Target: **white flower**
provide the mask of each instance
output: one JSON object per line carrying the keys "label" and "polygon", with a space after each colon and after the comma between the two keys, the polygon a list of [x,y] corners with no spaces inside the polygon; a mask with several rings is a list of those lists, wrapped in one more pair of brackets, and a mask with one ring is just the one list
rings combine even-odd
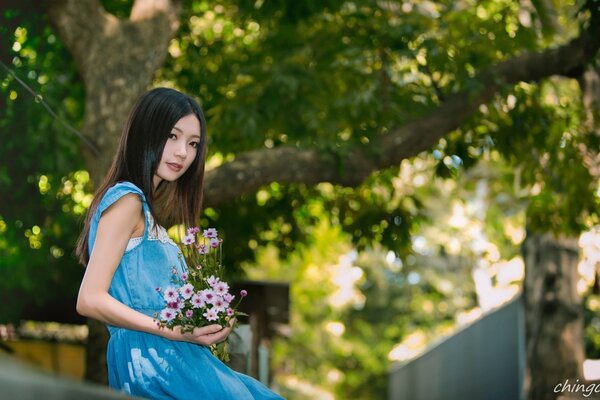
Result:
{"label": "white flower", "polygon": [[219,296],[216,296],[214,301],[213,304],[213,309],[217,311],[218,312],[224,312],[225,310],[229,305],[225,303],[223,299]]}
{"label": "white flower", "polygon": [[230,303],[234,300],[235,296],[229,293],[225,293],[223,296],[223,299],[226,301],[224,302]]}
{"label": "white flower", "polygon": [[203,313],[203,316],[209,321],[213,321],[218,319],[218,317],[217,313],[214,309],[210,309]]}
{"label": "white flower", "polygon": [[168,322],[172,321],[175,317],[176,315],[176,311],[172,309],[168,308],[164,309],[163,309],[160,314],[160,318],[164,321]]}
{"label": "white flower", "polygon": [[205,229],[203,232],[203,236],[206,238],[216,238],[217,236],[217,230],[214,228],[208,228],[210,229]]}
{"label": "white flower", "polygon": [[227,283],[225,282],[217,282],[213,287],[214,290],[217,295],[223,296],[228,293],[229,287]]}
{"label": "white flower", "polygon": [[202,296],[198,294],[194,294],[191,298],[191,303],[193,308],[198,308],[203,307],[205,306],[205,302],[202,297]]}
{"label": "white flower", "polygon": [[189,283],[184,285],[179,289],[179,291],[181,295],[184,299],[188,299],[192,296],[194,292],[194,288],[192,284]]}
{"label": "white flower", "polygon": [[216,277],[212,275],[206,280],[209,285],[214,288],[216,284],[220,281],[218,277],[217,279]]}
{"label": "white flower", "polygon": [[178,293],[176,289],[170,286],[164,291],[164,296],[163,296],[166,302],[168,302],[168,303],[176,301],[178,298]]}
{"label": "white flower", "polygon": [[184,245],[190,245],[194,243],[195,241],[195,235],[191,234],[189,234],[183,237],[182,242]]}
{"label": "white flower", "polygon": [[217,296],[216,295],[213,290],[207,289],[205,289],[200,292],[200,294],[201,298],[206,302],[204,303],[213,304]]}

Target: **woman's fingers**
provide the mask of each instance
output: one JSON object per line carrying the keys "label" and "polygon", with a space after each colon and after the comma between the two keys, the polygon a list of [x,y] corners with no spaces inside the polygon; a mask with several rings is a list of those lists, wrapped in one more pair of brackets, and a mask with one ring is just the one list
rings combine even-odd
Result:
{"label": "woman's fingers", "polygon": [[228,327],[221,330],[221,331],[214,334],[210,335],[213,342],[214,343],[218,343],[224,341],[230,333],[232,328]]}
{"label": "woman's fingers", "polygon": [[206,345],[210,345],[224,341],[230,333],[231,329],[230,327],[224,328],[219,327],[219,331],[198,336],[196,336],[198,343]]}
{"label": "woman's fingers", "polygon": [[193,332],[189,332],[185,333],[181,332],[180,327],[176,327],[175,330],[179,330],[186,341],[192,342],[207,346],[224,341],[231,332],[233,328],[234,320],[230,320],[226,328],[216,324],[197,328],[194,328]]}
{"label": "woman's fingers", "polygon": [[218,332],[222,330],[223,329],[220,325],[216,324],[212,324],[214,325],[203,326],[205,327],[194,328],[193,332],[191,333],[195,336],[200,336],[213,334]]}

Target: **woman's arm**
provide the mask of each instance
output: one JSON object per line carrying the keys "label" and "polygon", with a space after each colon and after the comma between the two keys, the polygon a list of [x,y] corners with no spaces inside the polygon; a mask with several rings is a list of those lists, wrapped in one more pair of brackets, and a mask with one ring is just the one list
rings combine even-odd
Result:
{"label": "woman's arm", "polygon": [[115,326],[151,333],[173,340],[193,342],[204,345],[209,345],[224,340],[231,331],[230,327],[223,329],[217,324],[195,329],[193,334],[183,334],[179,328],[173,330],[159,328],[153,318],[136,311],[115,299],[108,292],[114,274],[121,260],[128,242],[143,215],[140,197],[134,194],[127,194],[110,206],[101,216],[93,249],[81,284],[77,301],[77,311],[82,315],[96,319]]}

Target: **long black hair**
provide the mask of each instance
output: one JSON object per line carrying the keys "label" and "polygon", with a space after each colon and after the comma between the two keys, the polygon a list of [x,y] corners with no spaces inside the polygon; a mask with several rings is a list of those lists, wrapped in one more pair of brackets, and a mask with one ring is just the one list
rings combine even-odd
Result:
{"label": "long black hair", "polygon": [[[138,99],[131,112],[124,128],[115,158],[103,182],[97,190],[88,211],[83,229],[76,246],[76,254],[83,265],[87,265],[89,258],[88,238],[92,218],[103,196],[110,187],[121,181],[129,181],[141,189],[156,223],[163,225],[182,224],[189,227],[196,224],[201,213],[206,149],[206,122],[201,108],[196,101],[189,96],[171,88],[156,88],[147,92]],[[174,182],[162,181],[156,189],[153,188],[153,179],[160,162],[165,144],[175,124],[182,118],[194,114],[200,122],[200,141],[194,161],[183,175]]]}

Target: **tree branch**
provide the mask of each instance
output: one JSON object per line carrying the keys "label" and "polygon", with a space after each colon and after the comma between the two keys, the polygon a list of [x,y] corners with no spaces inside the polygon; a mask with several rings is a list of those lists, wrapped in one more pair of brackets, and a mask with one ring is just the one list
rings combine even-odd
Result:
{"label": "tree branch", "polygon": [[49,19],[51,24],[73,56],[78,69],[81,73],[85,67],[84,64],[86,48],[88,50],[98,35],[102,32],[105,21],[108,15],[104,10],[98,0],[50,0],[48,8]]}
{"label": "tree branch", "polygon": [[181,2],[170,0],[136,0],[131,11],[130,19],[122,20],[105,11],[98,0],[50,0],[49,15],[51,23],[73,56],[79,72],[88,86],[99,79],[105,80],[107,74],[106,67],[110,68],[109,60],[123,65],[122,58],[106,57],[107,54],[120,47],[122,52],[127,55],[127,60],[135,59],[136,66],[151,70],[150,75],[161,65],[166,55],[166,51],[147,51],[152,48],[161,49],[165,48],[179,27],[179,17],[181,10]]}
{"label": "tree branch", "polygon": [[169,20],[172,32],[176,32],[179,26],[179,17],[181,9],[181,5],[179,1],[163,0],[136,0],[132,8],[130,16],[130,21],[137,21],[155,18],[160,15],[165,15]]}
{"label": "tree branch", "polygon": [[540,52],[523,54],[494,66],[475,77],[471,86],[479,89],[462,91],[447,98],[445,102],[425,116],[392,130],[387,134],[380,136],[373,146],[377,148],[376,156],[360,147],[355,148],[337,160],[332,156],[312,150],[301,150],[288,146],[250,151],[237,156],[235,160],[207,172],[205,187],[205,205],[214,206],[232,199],[244,193],[256,190],[261,186],[272,182],[313,184],[327,182],[352,187],[360,184],[375,171],[397,165],[402,161],[434,146],[440,138],[458,127],[483,104],[489,101],[503,85],[508,85],[523,81],[528,82],[537,81],[553,75],[565,75],[589,62],[598,50],[600,39],[583,32],[581,36],[561,47]]}

